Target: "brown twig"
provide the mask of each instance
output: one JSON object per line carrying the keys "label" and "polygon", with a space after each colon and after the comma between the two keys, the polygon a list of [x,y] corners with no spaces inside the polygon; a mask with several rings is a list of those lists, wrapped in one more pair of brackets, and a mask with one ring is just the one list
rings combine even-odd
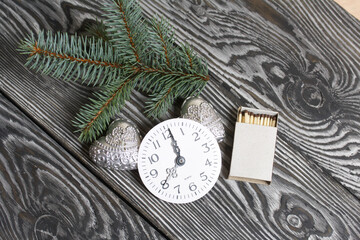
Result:
{"label": "brown twig", "polygon": [[130,43],[133,49],[134,54],[138,63],[141,63],[141,61],[137,52],[130,28],[129,29],[127,18],[126,20],[125,12],[121,3],[119,2],[117,2],[118,8],[119,6],[119,11],[120,11],[123,17],[123,21],[125,25],[125,28],[127,32]]}
{"label": "brown twig", "polygon": [[204,81],[208,81],[209,79],[209,75],[205,76],[196,74],[190,74],[181,72],[162,70],[153,68],[146,66],[126,66],[116,63],[112,63],[108,62],[89,59],[83,58],[79,58],[71,56],[64,54],[60,54],[44,50],[38,47],[37,43],[36,41],[33,47],[33,52],[29,55],[32,56],[36,54],[41,54],[45,56],[49,56],[62,59],[67,59],[71,61],[82,62],[97,65],[105,66],[109,66],[115,68],[124,69],[128,69],[132,70],[136,72],[144,72],[153,73],[155,72],[166,75],[169,74],[173,75],[188,76],[198,77]]}
{"label": "brown twig", "polygon": [[167,64],[170,69],[170,62],[168,56],[168,52],[167,47],[163,38],[159,25],[157,25],[158,33],[160,39],[162,43],[164,51]]}
{"label": "brown twig", "polygon": [[209,79],[209,75],[205,76],[196,74],[191,74],[180,72],[175,72],[163,70],[152,68],[151,68],[147,66],[142,66],[144,67],[140,67],[140,71],[141,70],[145,72],[150,72],[148,73],[157,72],[163,74],[168,74],[184,76],[192,76],[197,77],[204,81],[208,81]]}
{"label": "brown twig", "polygon": [[33,48],[33,52],[29,55],[32,56],[35,54],[41,54],[45,56],[51,56],[57,58],[63,59],[67,59],[71,61],[84,62],[96,65],[107,66],[109,66],[115,68],[119,68],[123,69],[126,68],[122,65],[116,63],[112,63],[101,61],[83,58],[78,58],[71,56],[63,54],[59,54],[45,50],[42,49],[37,46],[37,42],[35,42],[35,44]]}
{"label": "brown twig", "polygon": [[173,87],[173,84],[168,90],[166,94],[165,93],[164,97],[162,97],[160,101],[156,102],[158,103],[156,104],[154,109],[158,108],[158,107],[161,103],[162,102],[165,100],[170,93]]}

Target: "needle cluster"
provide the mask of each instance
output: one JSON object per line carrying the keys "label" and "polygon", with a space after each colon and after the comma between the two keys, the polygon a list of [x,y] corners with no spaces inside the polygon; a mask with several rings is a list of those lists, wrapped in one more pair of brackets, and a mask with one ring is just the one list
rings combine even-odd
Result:
{"label": "needle cluster", "polygon": [[104,132],[113,116],[119,112],[130,97],[134,88],[145,91],[149,95],[149,99],[146,104],[145,111],[149,117],[159,117],[174,103],[175,98],[198,95],[205,86],[209,78],[206,62],[197,56],[187,44],[176,44],[173,30],[167,21],[161,18],[155,17],[149,22],[144,22],[139,4],[136,0],[114,0],[104,8],[107,13],[103,16],[107,19],[102,23],[89,29],[95,36],[91,37],[74,35],[70,36],[66,33],[54,33],[41,31],[36,37],[32,35],[23,40],[19,48],[20,53],[29,55],[26,64],[31,68],[54,77],[77,81],[81,79],[82,83],[93,86],[97,86],[100,90],[94,94],[89,103],[82,107],[73,123],[80,133],[79,140],[86,142],[92,141]]}

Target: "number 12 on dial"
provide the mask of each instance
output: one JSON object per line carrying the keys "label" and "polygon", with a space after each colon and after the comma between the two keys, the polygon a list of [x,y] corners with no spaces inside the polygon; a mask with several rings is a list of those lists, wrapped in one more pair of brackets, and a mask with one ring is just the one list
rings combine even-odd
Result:
{"label": "number 12 on dial", "polygon": [[147,133],[142,142],[139,149],[138,169],[141,178],[144,184],[150,192],[159,198],[166,201],[176,203],[186,203],[194,201],[202,197],[209,192],[216,182],[220,173],[221,167],[221,154],[220,149],[216,140],[212,133],[204,126],[192,120],[178,118],[165,121],[157,125]]}

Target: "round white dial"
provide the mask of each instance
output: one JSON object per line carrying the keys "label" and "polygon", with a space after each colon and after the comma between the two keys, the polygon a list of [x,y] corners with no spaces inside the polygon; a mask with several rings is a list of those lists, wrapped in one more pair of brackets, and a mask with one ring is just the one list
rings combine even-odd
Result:
{"label": "round white dial", "polygon": [[216,140],[212,133],[204,126],[192,120],[178,118],[164,121],[157,125],[147,133],[142,142],[139,149],[138,160],[138,168],[141,179],[150,192],[161,199],[169,202],[178,203],[186,203],[194,201],[200,198],[210,191],[216,182],[220,173],[221,167],[221,154],[220,149]]}

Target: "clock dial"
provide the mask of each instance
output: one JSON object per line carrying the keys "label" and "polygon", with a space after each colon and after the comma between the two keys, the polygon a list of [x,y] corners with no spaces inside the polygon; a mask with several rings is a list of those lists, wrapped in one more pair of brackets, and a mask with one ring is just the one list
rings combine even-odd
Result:
{"label": "clock dial", "polygon": [[204,126],[192,120],[178,118],[165,121],[157,125],[147,133],[142,142],[139,149],[138,160],[138,168],[141,179],[150,192],[161,199],[169,202],[178,203],[186,203],[194,201],[200,198],[210,191],[216,182],[220,173],[221,167],[221,154],[220,149],[216,140],[212,133]]}

